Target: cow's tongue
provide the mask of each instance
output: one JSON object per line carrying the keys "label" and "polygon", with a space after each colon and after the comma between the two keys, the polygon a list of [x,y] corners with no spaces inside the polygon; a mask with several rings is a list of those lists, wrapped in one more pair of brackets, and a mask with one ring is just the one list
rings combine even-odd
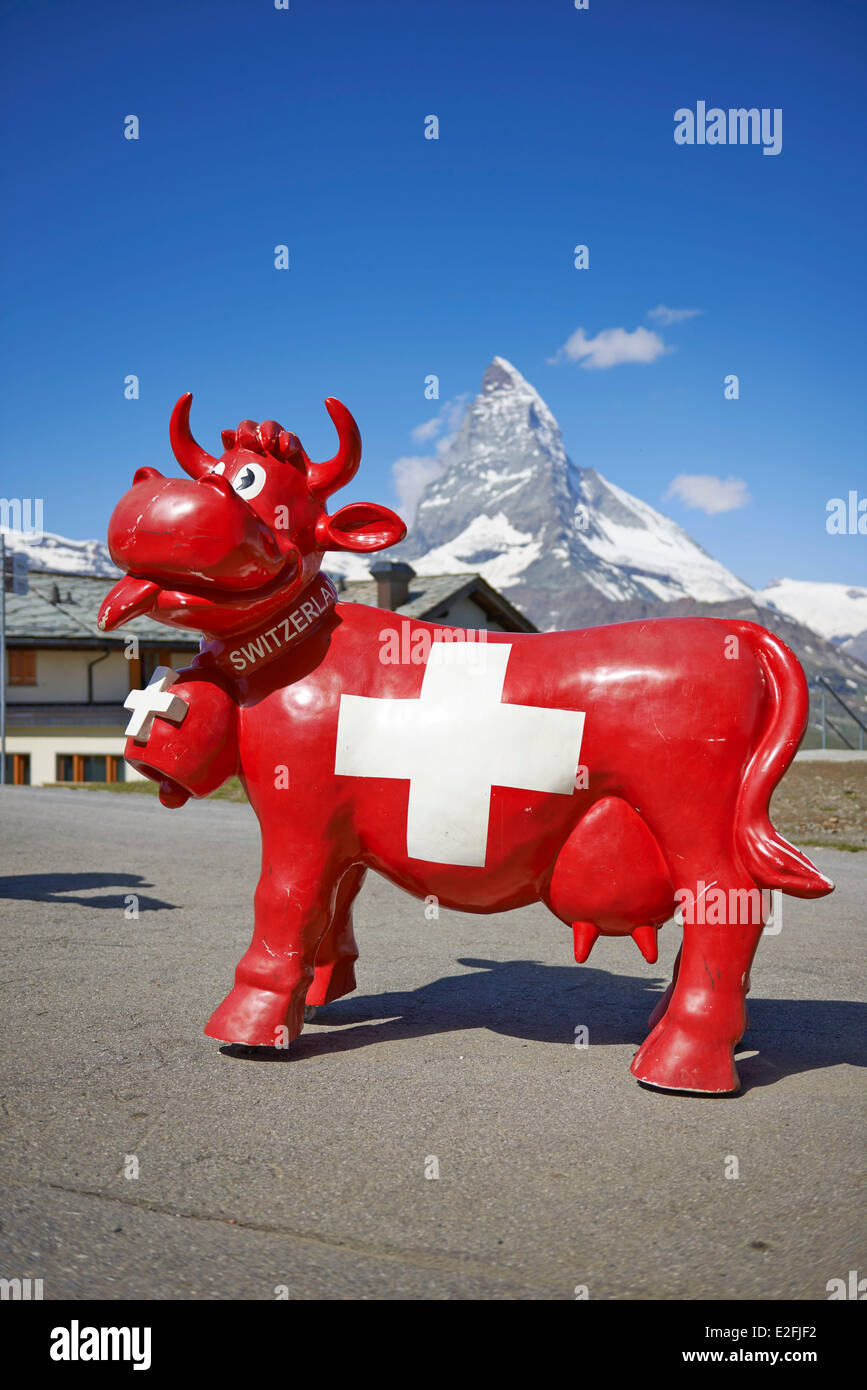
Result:
{"label": "cow's tongue", "polygon": [[98,617],[98,627],[103,630],[112,630],[122,623],[150,610],[161,587],[155,582],[126,575],[115,584],[101,605]]}

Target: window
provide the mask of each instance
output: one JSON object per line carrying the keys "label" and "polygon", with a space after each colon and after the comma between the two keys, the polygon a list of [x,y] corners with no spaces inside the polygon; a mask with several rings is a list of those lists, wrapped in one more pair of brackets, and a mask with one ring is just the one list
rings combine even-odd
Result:
{"label": "window", "polygon": [[56,758],[56,782],[116,782],[125,780],[125,761],[116,755],[94,755],[58,754]]}
{"label": "window", "polygon": [[56,761],[56,781],[61,782],[83,781],[81,774],[81,760],[77,755],[67,754],[58,754]]}
{"label": "window", "polygon": [[160,666],[172,667],[171,648],[143,648],[140,660],[141,687],[147,685],[151,679],[156,668]]}
{"label": "window", "polygon": [[7,753],[5,761],[5,780],[7,785],[30,785],[30,754]]}
{"label": "window", "polygon": [[37,685],[36,666],[36,649],[11,649],[8,653],[8,685]]}

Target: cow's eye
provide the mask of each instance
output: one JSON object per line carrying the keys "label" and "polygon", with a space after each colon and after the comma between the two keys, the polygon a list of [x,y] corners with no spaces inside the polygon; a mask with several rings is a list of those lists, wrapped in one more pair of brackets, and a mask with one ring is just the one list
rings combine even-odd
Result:
{"label": "cow's eye", "polygon": [[257,496],[264,486],[266,481],[266,473],[264,468],[256,463],[250,463],[245,465],[235,477],[231,479],[231,484],[237,493],[247,500]]}

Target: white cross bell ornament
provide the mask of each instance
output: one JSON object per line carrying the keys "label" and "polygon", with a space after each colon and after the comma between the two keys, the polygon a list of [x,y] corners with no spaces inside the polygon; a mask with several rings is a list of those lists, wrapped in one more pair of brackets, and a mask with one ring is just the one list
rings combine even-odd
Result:
{"label": "white cross bell ornament", "polygon": [[130,691],[123,706],[133,712],[124,734],[140,744],[146,743],[151,731],[154,718],[158,716],[180,726],[190,707],[180,696],[170,694],[169,689],[179,678],[179,673],[170,667],[159,666],[155,670],[146,688]]}

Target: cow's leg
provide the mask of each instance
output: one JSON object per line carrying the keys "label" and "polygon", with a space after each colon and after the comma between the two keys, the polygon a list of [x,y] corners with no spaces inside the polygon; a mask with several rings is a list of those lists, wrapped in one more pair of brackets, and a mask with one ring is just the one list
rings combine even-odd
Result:
{"label": "cow's leg", "polygon": [[684,936],[679,968],[667,1006],[630,1067],[637,1079],[653,1085],[677,1090],[712,1093],[737,1091],[739,1082],[732,1053],[746,1026],[745,999],[751,963],[763,929],[763,904],[754,884],[731,864],[703,876],[708,889],[692,910],[684,909]]}
{"label": "cow's leg", "polygon": [[682,951],[682,945],[678,951],[673,968],[672,981],[659,998],[648,1020],[648,1027],[653,1029],[665,1014],[674,991],[679,971]]}
{"label": "cow's leg", "polygon": [[305,1014],[308,1009],[329,1003],[353,991],[356,987],[354,965],[358,955],[358,948],[354,937],[352,911],[353,903],[366,874],[366,865],[355,865],[346,871],[339,883],[332,921],[318,948],[315,961],[314,979],[307,992]]}
{"label": "cow's leg", "polygon": [[[678,951],[673,968],[672,981],[660,997],[648,1020],[648,1027],[653,1029],[665,1014],[674,991],[680,965],[682,946]],[[750,1018],[748,1009],[745,1005],[744,1016],[744,1031],[748,1030],[750,1026]],[[748,975],[745,987],[745,996],[750,992],[750,979]]]}
{"label": "cow's leg", "polygon": [[281,845],[279,857],[263,849],[263,869],[255,895],[255,921],[252,942],[236,968],[234,988],[205,1025],[205,1034],[236,1044],[284,1046],[302,1031],[305,996],[313,979],[317,950],[333,918],[342,867],[311,849],[309,843],[302,847]]}
{"label": "cow's leg", "polygon": [[[666,1012],[675,988],[681,960],[682,947],[680,947],[673,966],[672,981],[659,998],[648,1020],[648,1027],[653,1029]],[[744,1013],[744,1031],[748,1030],[750,1026],[749,1009],[745,1006]],[[750,979],[748,975],[744,992],[747,996],[750,991]]]}

